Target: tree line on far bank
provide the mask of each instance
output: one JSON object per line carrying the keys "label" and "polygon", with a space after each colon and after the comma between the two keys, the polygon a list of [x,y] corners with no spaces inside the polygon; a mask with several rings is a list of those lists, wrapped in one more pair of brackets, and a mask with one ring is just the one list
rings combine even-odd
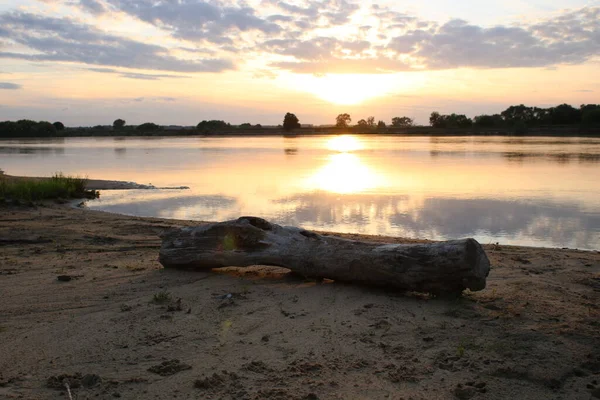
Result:
{"label": "tree line on far bank", "polygon": [[45,121],[20,120],[15,122],[11,121],[6,121],[0,122],[0,137],[36,137],[55,136],[65,129],[63,122],[56,122],[52,123]]}
{"label": "tree line on far bank", "polygon": [[[360,119],[354,127],[350,124],[352,120],[351,116],[346,113],[337,115],[336,120],[335,127],[345,129],[352,128],[359,131],[372,130],[377,130],[381,131],[386,129],[388,126],[384,121],[380,120],[375,124],[375,117],[371,116],[367,117],[367,119]],[[399,128],[406,128],[414,126],[414,119],[404,116],[402,117],[393,117],[389,126]]]}
{"label": "tree line on far bank", "polygon": [[[431,127],[448,129],[461,128],[510,128],[516,133],[525,133],[529,127],[582,125],[583,126],[600,126],[600,104],[586,104],[576,108],[567,104],[563,104],[549,108],[529,107],[522,104],[517,106],[510,106],[499,114],[479,115],[472,119],[463,114],[441,114],[435,111],[430,114],[429,122]],[[119,118],[115,120],[111,126],[97,126],[86,128],[66,128],[61,121],[56,122],[24,120],[0,122],[0,137],[36,137],[90,135],[144,135],[161,134],[170,129],[151,122],[134,125],[127,125],[125,120]],[[409,128],[415,126],[412,117],[400,116],[392,118],[390,126],[380,119],[377,123],[373,116],[358,120],[355,125],[351,125],[352,118],[347,112],[337,115],[332,129],[352,130],[358,132],[394,132],[396,128]],[[247,131],[264,129],[260,124],[253,125],[249,123],[234,125],[221,120],[203,120],[193,129],[187,130],[192,134],[206,134],[223,131]],[[301,128],[300,120],[295,114],[287,112],[282,124],[276,127],[288,132]],[[184,128],[174,126],[173,130],[180,133]]]}
{"label": "tree line on far bank", "polygon": [[462,114],[458,114],[442,115],[436,111],[432,113],[429,120],[431,126],[437,128],[467,128],[472,126],[488,128],[501,127],[508,127],[523,128],[541,126],[574,125],[584,124],[589,125],[600,124],[600,104],[585,104],[577,108],[567,104],[562,104],[555,107],[544,108],[536,107],[529,107],[522,104],[517,106],[511,106],[499,114],[487,115],[479,115],[471,119]]}
{"label": "tree line on far bank", "polygon": [[[517,106],[511,106],[499,114],[486,115],[486,114],[476,116],[472,119],[463,114],[453,114],[443,115],[436,111],[432,112],[429,119],[430,126],[434,128],[469,128],[473,127],[484,128],[513,128],[517,131],[522,128],[545,126],[592,125],[600,125],[600,104],[585,104],[577,108],[567,104],[562,104],[558,106],[549,108],[529,107],[522,104]],[[360,119],[354,127],[349,124],[353,120],[349,114],[345,113],[337,115],[335,126],[339,128],[356,128],[361,131],[370,130],[383,130],[387,128],[385,122],[380,120],[375,124],[375,118],[371,116],[366,119]],[[405,128],[414,126],[413,119],[404,116],[392,118],[390,127]]]}
{"label": "tree line on far bank", "polygon": [[[486,114],[476,116],[472,119],[463,114],[453,114],[443,115],[436,111],[432,112],[429,119],[430,126],[434,128],[469,128],[473,127],[484,128],[513,128],[517,131],[530,127],[547,126],[590,125],[600,125],[600,104],[585,104],[577,108],[567,104],[562,104],[555,107],[543,108],[526,106],[522,104],[517,106],[511,106],[499,114],[486,115]],[[350,125],[352,119],[349,114],[345,113],[337,115],[335,126],[339,128],[354,128],[362,132],[368,130],[385,130],[388,126],[381,120],[376,123],[374,117],[370,116],[366,119],[360,119],[354,127]],[[396,128],[408,128],[414,126],[414,120],[409,117],[403,116],[392,118],[390,126]]]}

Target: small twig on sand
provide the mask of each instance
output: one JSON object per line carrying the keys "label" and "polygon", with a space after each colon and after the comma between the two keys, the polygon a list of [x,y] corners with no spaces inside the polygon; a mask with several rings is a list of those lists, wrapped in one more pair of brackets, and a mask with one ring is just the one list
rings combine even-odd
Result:
{"label": "small twig on sand", "polygon": [[64,385],[67,391],[68,396],[69,400],[73,400],[72,395],[71,393],[69,384],[67,379],[66,378],[63,382]]}

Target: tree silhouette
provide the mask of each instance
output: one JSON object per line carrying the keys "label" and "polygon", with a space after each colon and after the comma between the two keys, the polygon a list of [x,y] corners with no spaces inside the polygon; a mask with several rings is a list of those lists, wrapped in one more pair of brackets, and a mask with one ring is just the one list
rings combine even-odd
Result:
{"label": "tree silhouette", "polygon": [[551,117],[551,121],[553,125],[571,124],[575,124],[581,122],[581,111],[567,104],[562,104],[555,107],[550,110]]}
{"label": "tree silhouette", "polygon": [[582,122],[586,124],[600,124],[600,108],[596,108],[598,109],[589,110],[584,112],[582,118]]}
{"label": "tree silhouette", "polygon": [[580,109],[582,116],[582,122],[586,124],[600,124],[600,104],[588,104],[586,105],[581,105]]}
{"label": "tree silhouette", "polygon": [[349,114],[345,113],[343,114],[339,114],[336,118],[336,127],[341,128],[347,128],[350,122],[351,122],[351,118]]}
{"label": "tree silhouette", "polygon": [[442,117],[439,112],[435,111],[431,113],[429,120],[432,127],[442,127],[441,125],[443,121],[442,118]]}
{"label": "tree silhouette", "polygon": [[375,118],[372,116],[371,116],[367,118],[367,125],[372,128],[374,128],[376,126],[375,123]]}
{"label": "tree silhouette", "polygon": [[20,120],[15,122],[9,121],[0,122],[0,137],[25,137],[48,136],[53,136],[56,132],[56,127],[48,121],[42,121],[38,122],[30,120]]}
{"label": "tree silhouette", "polygon": [[472,126],[472,120],[465,115],[461,114],[456,114],[454,113],[447,116],[445,116],[446,120],[446,123],[447,127],[454,128],[456,127],[463,128]]}
{"label": "tree silhouette", "polygon": [[377,129],[380,130],[384,130],[386,129],[386,125],[384,121],[380,120],[381,121],[378,121],[377,125]]}
{"label": "tree silhouette", "polygon": [[497,114],[491,115],[487,115],[479,115],[474,117],[474,125],[481,127],[500,127],[504,125],[504,121],[501,115]]}
{"label": "tree silhouette", "polygon": [[363,119],[362,119],[357,122],[357,126],[361,128],[365,128],[369,126],[367,121]]}
{"label": "tree silhouette", "polygon": [[140,131],[150,132],[151,131],[156,131],[160,129],[160,126],[154,123],[148,122],[146,123],[144,123],[138,126],[137,127],[136,129]]}
{"label": "tree silhouette", "polygon": [[413,126],[413,119],[412,119],[408,117],[395,117],[393,118],[392,119],[392,126],[397,127],[408,127]]}
{"label": "tree silhouette", "polygon": [[283,129],[287,131],[290,131],[297,128],[300,128],[301,126],[298,119],[295,114],[289,112],[285,114],[283,124]]}
{"label": "tree silhouette", "polygon": [[518,123],[525,124],[529,124],[535,120],[534,113],[534,109],[521,104],[517,106],[511,106],[501,113],[501,115],[506,122],[511,125],[514,125]]}
{"label": "tree silhouette", "polygon": [[61,131],[65,129],[65,127],[63,123],[59,121],[57,121],[52,124],[56,130],[57,131]]}
{"label": "tree silhouette", "polygon": [[116,129],[121,129],[125,126],[126,122],[125,120],[121,119],[116,119],[113,123],[113,128]]}
{"label": "tree silhouette", "polygon": [[53,136],[56,132],[57,130],[55,126],[51,123],[47,121],[39,121],[34,127],[33,131],[35,132],[34,136]]}
{"label": "tree silhouette", "polygon": [[[543,108],[533,107],[533,121],[537,124],[550,124],[551,122],[551,108],[545,109]],[[500,117],[502,117],[501,114]]]}
{"label": "tree silhouette", "polygon": [[439,112],[433,112],[430,117],[430,123],[433,127],[438,128],[462,128],[471,127],[473,123],[471,119],[462,114],[440,115]]}
{"label": "tree silhouette", "polygon": [[204,120],[199,123],[198,123],[196,127],[198,130],[209,131],[216,130],[220,130],[224,129],[231,128],[231,125],[221,120]]}

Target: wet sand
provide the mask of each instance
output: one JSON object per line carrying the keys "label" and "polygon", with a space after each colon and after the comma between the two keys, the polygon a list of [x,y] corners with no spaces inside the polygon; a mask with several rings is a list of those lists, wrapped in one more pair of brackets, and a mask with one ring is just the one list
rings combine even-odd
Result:
{"label": "wet sand", "polygon": [[[50,399],[67,397],[66,378],[74,399],[189,399],[581,399],[600,398],[600,253],[587,251],[484,245],[492,266],[487,289],[452,300],[436,298],[417,293],[402,293],[346,283],[306,281],[274,267],[230,268],[205,272],[164,270],[157,261],[161,232],[169,228],[194,225],[199,222],[130,217],[52,204],[33,207],[0,206],[0,398]],[[404,239],[341,235],[366,240],[401,243]]]}

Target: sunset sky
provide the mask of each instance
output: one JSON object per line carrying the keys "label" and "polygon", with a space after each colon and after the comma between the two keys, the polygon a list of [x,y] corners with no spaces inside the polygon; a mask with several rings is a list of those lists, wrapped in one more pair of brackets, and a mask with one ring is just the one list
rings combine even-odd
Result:
{"label": "sunset sky", "polygon": [[250,0],[246,1],[148,0],[4,0],[0,1],[0,120],[27,119],[61,121],[70,126],[108,124],[120,117],[132,125],[148,121],[163,124],[194,125],[204,119],[222,119],[232,123],[280,124],[286,111],[295,113],[302,123],[322,124],[334,123],[336,115],[347,111],[355,122],[371,115],[388,123],[393,116],[408,116],[425,125],[431,111],[464,113],[471,117],[479,114],[499,112],[512,104],[551,106],[565,102],[577,106],[583,103],[600,103],[600,1],[578,0],[530,1],[526,3],[517,0],[455,1],[450,0],[357,2],[338,0],[308,1]]}

